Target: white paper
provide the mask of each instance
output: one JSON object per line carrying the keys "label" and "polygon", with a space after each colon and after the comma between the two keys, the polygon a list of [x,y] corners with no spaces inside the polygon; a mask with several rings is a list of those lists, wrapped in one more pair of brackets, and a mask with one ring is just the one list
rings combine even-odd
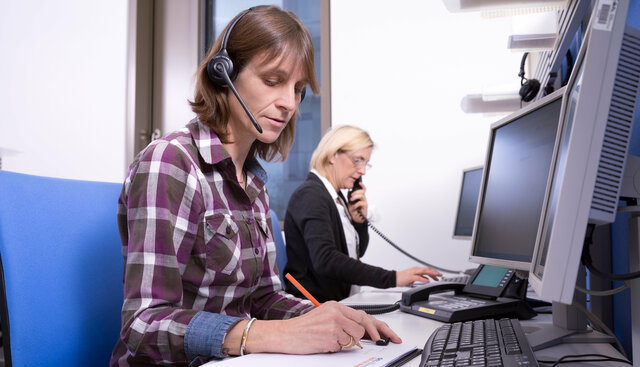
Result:
{"label": "white paper", "polygon": [[341,366],[350,367],[381,367],[388,366],[394,362],[417,348],[416,346],[411,345],[390,343],[386,346],[378,346],[374,342],[367,340],[360,340],[363,349],[358,348],[357,346],[334,353],[329,353],[305,355],[298,355],[267,353],[261,353],[251,354],[240,357],[233,357],[227,358],[221,361],[212,361],[205,364],[203,366],[273,366],[277,365],[288,366],[323,367],[330,366],[337,367]]}

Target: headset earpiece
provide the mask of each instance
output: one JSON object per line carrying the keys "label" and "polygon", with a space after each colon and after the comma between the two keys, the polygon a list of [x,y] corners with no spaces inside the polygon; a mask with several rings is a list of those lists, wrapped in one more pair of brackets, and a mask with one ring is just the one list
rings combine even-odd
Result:
{"label": "headset earpiece", "polygon": [[531,80],[525,78],[525,73],[524,69],[525,63],[528,53],[525,52],[522,58],[520,67],[520,71],[518,75],[521,79],[521,87],[519,91],[520,96],[522,101],[528,102],[534,99],[537,95],[540,89],[541,84],[538,80],[534,79],[529,79]]}
{"label": "headset earpiece", "polygon": [[223,74],[227,75],[229,80],[233,81],[237,75],[237,70],[234,70],[234,65],[227,51],[228,40],[233,29],[239,20],[252,10],[254,8],[249,8],[238,16],[228,27],[223,37],[220,50],[210,59],[207,65],[207,71],[209,78],[214,84],[222,86],[227,85],[226,79]]}
{"label": "headset earpiece", "polygon": [[234,80],[236,75],[234,73],[233,63],[227,53],[226,48],[222,48],[208,63],[207,66],[207,70],[209,78],[217,85],[223,86],[227,84],[225,79],[222,73],[227,74],[230,80]]}
{"label": "headset earpiece", "polygon": [[534,99],[537,95],[540,89],[540,83],[537,79],[532,79],[526,81],[521,87],[519,91],[519,95],[520,95],[523,102],[528,102]]}

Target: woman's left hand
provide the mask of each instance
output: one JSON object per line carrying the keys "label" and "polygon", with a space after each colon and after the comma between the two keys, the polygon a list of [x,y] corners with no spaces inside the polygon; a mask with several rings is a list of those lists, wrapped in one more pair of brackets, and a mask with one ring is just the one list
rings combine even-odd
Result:
{"label": "woman's left hand", "polygon": [[422,283],[428,283],[429,281],[428,276],[435,280],[436,280],[443,275],[438,271],[429,267],[413,267],[400,271],[396,271],[396,286],[405,286],[411,284],[415,282]]}
{"label": "woman's left hand", "polygon": [[354,221],[358,223],[364,223],[368,213],[368,203],[365,194],[366,190],[366,186],[361,182],[361,189],[351,192],[351,200],[348,205],[348,209],[351,216]]}

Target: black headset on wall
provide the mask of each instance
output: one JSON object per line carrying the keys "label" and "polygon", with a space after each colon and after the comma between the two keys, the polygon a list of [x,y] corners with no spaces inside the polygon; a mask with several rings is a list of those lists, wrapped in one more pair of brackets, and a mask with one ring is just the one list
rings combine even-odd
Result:
{"label": "black headset on wall", "polygon": [[521,87],[519,91],[520,96],[522,101],[528,102],[534,99],[538,93],[540,89],[540,82],[536,79],[529,79],[525,78],[525,62],[529,52],[525,52],[523,55],[520,66],[520,71],[518,75],[521,79]]}
{"label": "black headset on wall", "polygon": [[[222,39],[221,48],[211,59],[207,65],[207,72],[210,79],[214,84],[221,86],[228,85],[249,117],[252,123],[258,132],[262,134],[262,129],[246,105],[233,84],[233,80],[237,77],[238,70],[234,70],[233,63],[227,51],[227,45],[231,32],[238,21],[253,9],[253,6],[237,16],[227,29]],[[301,92],[301,103],[304,98],[306,93],[306,88],[303,88]]]}

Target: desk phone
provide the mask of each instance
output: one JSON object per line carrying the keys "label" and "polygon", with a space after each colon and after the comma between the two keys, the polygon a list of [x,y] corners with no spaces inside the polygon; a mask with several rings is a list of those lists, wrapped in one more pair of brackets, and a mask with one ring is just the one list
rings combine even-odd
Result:
{"label": "desk phone", "polygon": [[521,319],[529,319],[536,315],[524,300],[524,295],[526,291],[526,281],[518,278],[513,270],[494,266],[484,265],[478,267],[467,283],[445,282],[430,283],[403,292],[399,310],[409,313],[445,322],[456,322],[489,318],[509,317]]}

